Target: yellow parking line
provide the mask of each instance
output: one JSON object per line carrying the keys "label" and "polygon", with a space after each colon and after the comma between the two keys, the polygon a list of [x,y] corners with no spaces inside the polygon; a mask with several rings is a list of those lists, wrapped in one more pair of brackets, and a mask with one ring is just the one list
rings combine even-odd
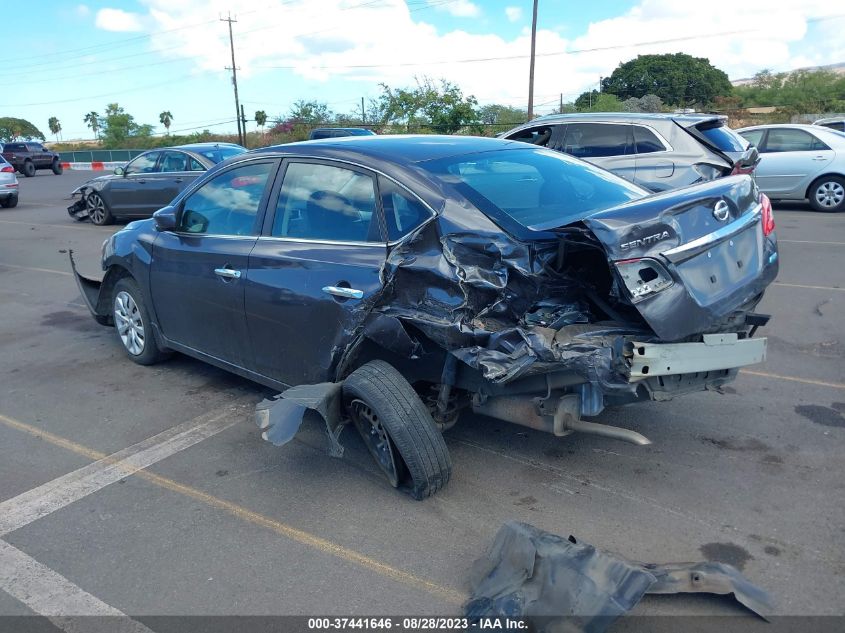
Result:
{"label": "yellow parking line", "polygon": [[772,285],[777,286],[798,288],[809,289],[824,290],[835,291],[845,291],[845,288],[835,287],[822,286],[810,285],[798,284],[779,282],[775,281]]}
{"label": "yellow parking line", "polygon": [[[171,479],[142,470],[133,474],[159,487],[190,498],[225,512],[244,521],[270,530],[293,541],[367,569],[387,578],[439,597],[450,603],[459,605],[466,601],[467,596],[458,590],[441,585],[384,563],[337,543],[291,526]],[[95,461],[107,458],[106,454],[10,417],[0,414],[0,423]]]}
{"label": "yellow parking line", "polygon": [[71,272],[49,269],[33,267],[29,267],[17,265],[9,264],[4,262],[0,262],[0,267],[6,267],[15,269],[28,271],[35,272],[42,272],[55,274],[68,276],[72,276]]}
{"label": "yellow parking line", "polygon": [[812,379],[808,379],[769,373],[745,369],[741,369],[739,373],[750,375],[794,382],[819,386],[828,387],[839,389],[845,389],[845,384],[821,381]]}

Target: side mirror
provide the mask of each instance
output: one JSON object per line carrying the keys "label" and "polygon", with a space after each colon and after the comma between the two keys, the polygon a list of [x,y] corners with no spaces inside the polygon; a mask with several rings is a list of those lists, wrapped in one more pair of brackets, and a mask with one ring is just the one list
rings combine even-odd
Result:
{"label": "side mirror", "polygon": [[169,231],[174,230],[177,226],[177,208],[171,206],[167,206],[160,209],[153,214],[155,225],[158,231]]}
{"label": "side mirror", "polygon": [[120,167],[116,167],[114,170],[114,174],[119,176],[124,175],[125,175],[125,171],[124,168]]}

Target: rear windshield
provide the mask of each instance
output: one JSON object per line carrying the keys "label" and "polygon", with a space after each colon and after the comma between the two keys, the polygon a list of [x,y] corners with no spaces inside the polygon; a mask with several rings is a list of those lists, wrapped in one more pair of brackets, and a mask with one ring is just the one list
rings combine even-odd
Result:
{"label": "rear windshield", "polygon": [[604,170],[555,151],[526,147],[448,157],[422,163],[422,167],[453,186],[465,197],[494,220],[509,219],[528,229],[540,231],[562,226],[583,218],[597,211],[643,197],[647,193],[638,187]]}
{"label": "rear windshield", "polygon": [[697,125],[696,129],[717,149],[724,152],[744,152],[748,146],[748,142],[721,121],[716,120],[703,123]]}
{"label": "rear windshield", "polygon": [[216,164],[221,162],[226,159],[240,154],[246,152],[246,149],[242,147],[219,147],[197,150],[193,150],[207,158],[208,158]]}

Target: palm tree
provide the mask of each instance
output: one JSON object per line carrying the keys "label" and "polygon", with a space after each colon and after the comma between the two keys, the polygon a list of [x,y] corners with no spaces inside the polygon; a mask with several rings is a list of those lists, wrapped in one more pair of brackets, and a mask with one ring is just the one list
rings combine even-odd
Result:
{"label": "palm tree", "polygon": [[267,119],[267,115],[265,111],[261,110],[260,111],[256,111],[254,116],[256,124],[261,128],[262,138],[264,134],[264,127],[266,123]]}
{"label": "palm tree", "polygon": [[60,123],[57,117],[50,117],[48,121],[48,125],[51,132],[53,134],[56,136],[56,140],[58,141],[59,137],[58,135],[62,128]]}
{"label": "palm tree", "polygon": [[99,139],[100,118],[99,115],[96,111],[91,111],[85,115],[84,120],[88,127],[92,129],[93,133],[95,134],[95,138]]}
{"label": "palm tree", "polygon": [[168,136],[169,134],[169,130],[173,117],[172,113],[169,111],[164,111],[160,113],[160,123],[164,125],[167,131]]}

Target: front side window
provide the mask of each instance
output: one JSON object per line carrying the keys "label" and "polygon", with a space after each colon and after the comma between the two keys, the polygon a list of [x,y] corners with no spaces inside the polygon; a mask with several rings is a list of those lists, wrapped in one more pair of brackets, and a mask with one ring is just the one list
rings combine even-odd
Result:
{"label": "front side window", "polygon": [[816,151],[824,149],[829,149],[825,144],[815,137],[804,130],[788,128],[774,128],[769,130],[764,152],[771,153],[798,151]]}
{"label": "front side window", "polygon": [[431,217],[431,213],[422,203],[392,181],[379,175],[379,187],[387,228],[389,241],[397,240],[410,232]]}
{"label": "front side window", "polygon": [[556,151],[525,148],[450,157],[422,163],[422,167],[453,187],[479,209],[494,220],[504,220],[505,224],[514,221],[523,227],[537,231],[565,225],[597,211],[643,197],[644,190],[602,169],[570,158]]}
{"label": "front side window", "polygon": [[360,172],[345,168],[322,164],[293,162],[287,167],[276,210],[271,236],[312,240],[355,242],[383,242],[378,219],[373,178]]}
{"label": "front side window", "polygon": [[267,182],[275,165],[274,161],[243,165],[226,171],[214,177],[185,199],[180,220],[180,230],[187,233],[223,235],[254,235],[256,219]]}
{"label": "front side window", "polygon": [[667,149],[654,132],[645,127],[638,125],[633,125],[633,133],[636,151],[637,154],[641,154],[665,151]]}
{"label": "front side window", "polygon": [[160,151],[144,153],[128,163],[125,169],[125,174],[146,173],[152,173],[156,171],[156,164],[161,153]]}
{"label": "front side window", "polygon": [[553,127],[549,125],[541,126],[523,129],[508,137],[507,140],[513,140],[528,143],[535,145],[544,147],[548,146],[553,133]]}
{"label": "front side window", "polygon": [[624,124],[574,123],[567,125],[563,152],[579,158],[592,158],[627,155],[633,153],[630,125]]}

